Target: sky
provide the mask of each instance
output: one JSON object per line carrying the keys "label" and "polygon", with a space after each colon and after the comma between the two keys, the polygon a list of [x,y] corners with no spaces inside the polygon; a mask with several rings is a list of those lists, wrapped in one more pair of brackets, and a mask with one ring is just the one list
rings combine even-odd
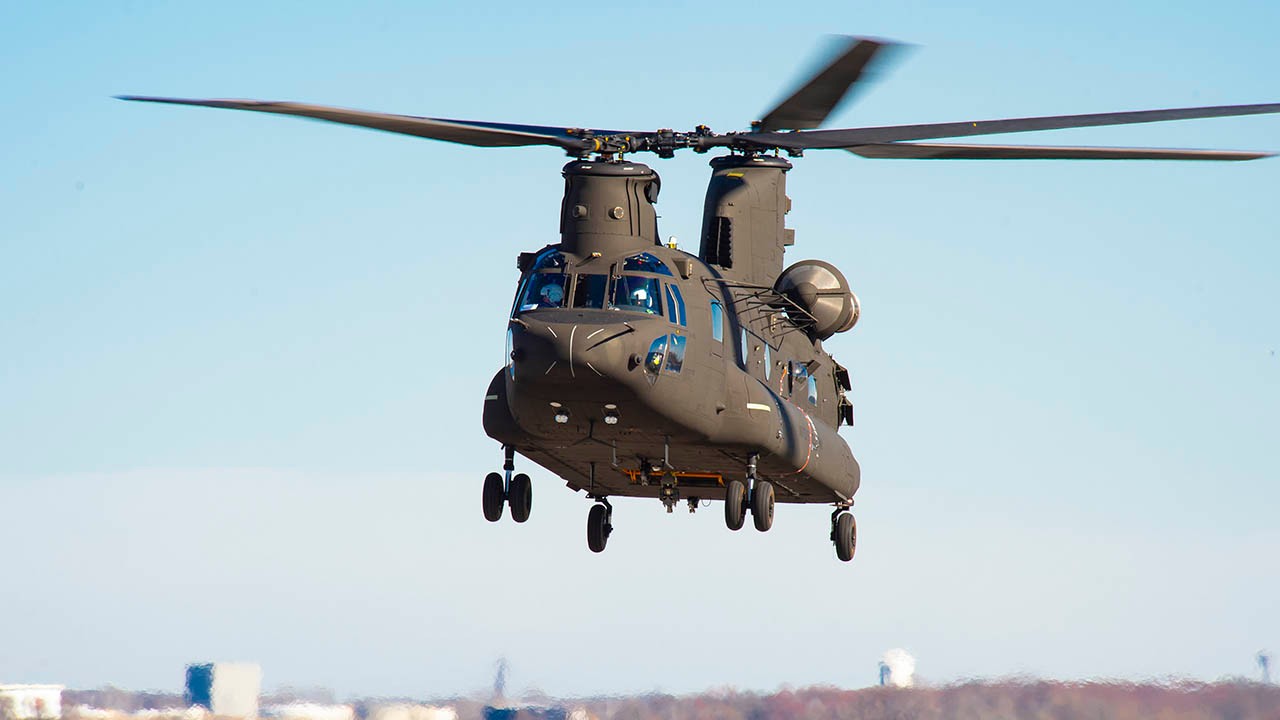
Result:
{"label": "sky", "polygon": [[[480,481],[501,465],[501,450],[480,428],[482,396],[501,359],[517,254],[555,242],[563,156],[552,148],[485,150],[281,117],[117,102],[117,93],[297,100],[400,113],[551,125],[742,130],[801,80],[831,33],[884,37],[909,45],[879,79],[829,120],[834,128],[1280,100],[1280,6],[1272,2],[882,3],[816,2],[800,6],[710,0],[693,6],[488,3],[5,3],[0,14],[0,443],[0,681],[178,690],[188,661],[260,661],[266,686],[328,686],[340,694],[436,697],[484,690],[500,656],[510,661],[510,686],[560,695],[875,683],[877,661],[890,647],[910,650],[927,682],[1020,675],[1062,679],[1213,679],[1254,674],[1259,649],[1280,650],[1280,484],[1274,455],[1280,428],[1280,241],[1280,159],[1243,163],[890,161],[813,150],[788,176],[797,241],[787,259],[822,258],[842,268],[864,305],[859,326],[825,345],[853,374],[857,427],[842,432],[862,464],[858,556],[848,565],[833,557],[826,507],[780,506],[771,532],[727,531],[719,507],[667,515],[658,502],[620,499],[607,552],[590,554],[583,540],[588,501],[528,461],[536,501],[528,524],[484,522]],[[990,142],[1280,150],[1280,115],[990,137]],[[660,233],[695,249],[709,157],[646,160],[663,175]]]}

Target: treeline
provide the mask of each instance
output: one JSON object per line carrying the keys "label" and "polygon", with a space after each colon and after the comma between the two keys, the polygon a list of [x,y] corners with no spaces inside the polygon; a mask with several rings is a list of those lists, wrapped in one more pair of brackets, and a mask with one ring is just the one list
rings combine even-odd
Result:
{"label": "treeline", "polygon": [[820,687],[761,694],[729,691],[678,697],[659,695],[582,702],[598,720],[1153,720],[1280,720],[1280,686],[1248,682],[1149,684],[1109,683],[1064,683],[1033,681],[975,682],[935,688],[844,690]]}
{"label": "treeline", "polygon": [[75,706],[86,706],[125,713],[137,713],[144,710],[159,710],[185,706],[182,693],[136,692],[108,686],[103,688],[88,690],[64,690],[62,696],[62,704],[65,711]]}

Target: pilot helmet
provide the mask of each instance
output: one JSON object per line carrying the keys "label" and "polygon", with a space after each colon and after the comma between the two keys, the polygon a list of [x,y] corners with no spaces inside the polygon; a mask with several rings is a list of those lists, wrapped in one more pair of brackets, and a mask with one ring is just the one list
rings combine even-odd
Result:
{"label": "pilot helmet", "polygon": [[541,289],[540,293],[544,301],[553,304],[560,304],[564,296],[563,288],[559,284],[552,283],[545,286]]}

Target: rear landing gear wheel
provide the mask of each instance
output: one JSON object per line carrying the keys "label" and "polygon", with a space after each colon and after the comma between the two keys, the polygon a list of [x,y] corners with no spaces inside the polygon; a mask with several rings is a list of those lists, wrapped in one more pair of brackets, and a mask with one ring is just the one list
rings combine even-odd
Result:
{"label": "rear landing gear wheel", "polygon": [[751,511],[755,528],[761,532],[767,531],[771,528],[773,521],[775,501],[775,496],[772,484],[767,481],[757,481],[751,496]]}
{"label": "rear landing gear wheel", "polygon": [[510,507],[512,519],[518,523],[523,523],[529,518],[531,510],[532,492],[530,477],[522,473],[514,476],[511,481],[507,495],[507,501]]}
{"label": "rear landing gear wheel", "polygon": [[837,557],[844,562],[850,561],[854,556],[856,549],[856,522],[852,514],[845,512],[841,512],[836,516],[832,534],[832,538],[835,544]]}
{"label": "rear landing gear wheel", "polygon": [[504,481],[503,476],[495,472],[486,476],[483,487],[483,510],[486,520],[497,523],[501,518],[505,500]]}
{"label": "rear landing gear wheel", "polygon": [[611,511],[604,503],[593,505],[589,512],[587,524],[587,540],[589,548],[592,552],[599,553],[604,550],[609,536],[612,531],[611,518]]}
{"label": "rear landing gear wheel", "polygon": [[740,480],[730,480],[726,485],[725,508],[725,521],[728,528],[734,531],[740,530],[744,525],[747,508],[746,497],[746,485]]}

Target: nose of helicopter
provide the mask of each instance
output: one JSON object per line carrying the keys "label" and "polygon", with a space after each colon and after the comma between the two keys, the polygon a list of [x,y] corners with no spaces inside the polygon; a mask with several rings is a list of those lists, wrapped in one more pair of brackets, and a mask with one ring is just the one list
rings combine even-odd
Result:
{"label": "nose of helicopter", "polygon": [[512,321],[509,332],[510,356],[515,368],[517,378],[532,379],[552,384],[589,383],[596,381],[621,380],[638,366],[640,337],[645,320],[619,320],[617,313],[592,313],[544,311],[525,314]]}

